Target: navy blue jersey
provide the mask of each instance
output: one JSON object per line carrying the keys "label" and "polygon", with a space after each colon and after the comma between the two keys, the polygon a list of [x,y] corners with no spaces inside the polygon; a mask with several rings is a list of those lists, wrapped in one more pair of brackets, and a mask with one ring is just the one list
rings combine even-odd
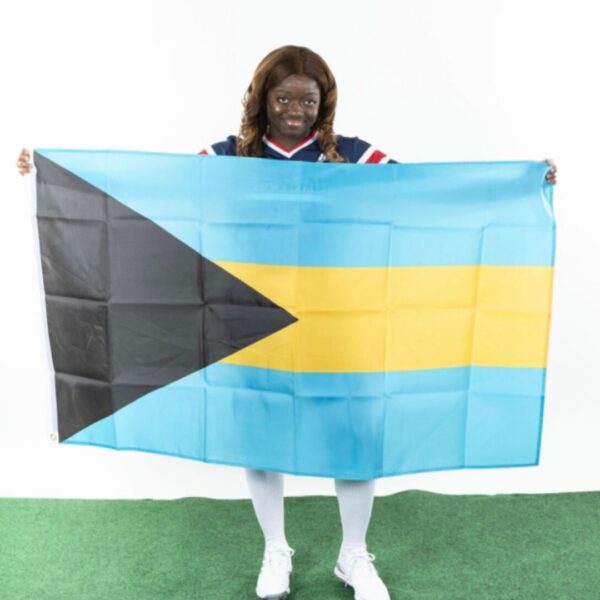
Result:
{"label": "navy blue jersey", "polygon": [[[314,131],[290,150],[284,149],[267,135],[263,136],[264,158],[295,160],[311,162],[328,162],[317,139],[317,132]],[[396,162],[367,142],[357,137],[347,137],[337,135],[337,152],[350,163],[361,163],[378,164]],[[225,141],[218,142],[200,152],[200,154],[227,155],[232,156],[236,155],[236,136],[230,134]]]}

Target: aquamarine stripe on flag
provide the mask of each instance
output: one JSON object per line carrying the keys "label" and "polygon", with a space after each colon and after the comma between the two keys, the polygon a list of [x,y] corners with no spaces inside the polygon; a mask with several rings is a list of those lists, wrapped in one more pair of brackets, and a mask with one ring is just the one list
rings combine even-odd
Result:
{"label": "aquamarine stripe on flag", "polygon": [[145,396],[69,438],[63,443],[88,444],[128,450],[144,450],[212,462],[317,476],[362,479],[432,470],[533,465],[538,463],[543,408],[545,369],[471,367],[384,373],[294,373],[217,363]]}
{"label": "aquamarine stripe on flag", "polygon": [[[272,161],[249,158],[100,151],[37,150],[42,154],[156,223],[210,260],[286,265],[360,267],[387,266],[467,265],[472,264],[542,266],[554,264],[554,224],[551,186],[544,180],[548,165],[538,162],[354,165]],[[519,236],[514,235],[514,227],[519,227]]]}

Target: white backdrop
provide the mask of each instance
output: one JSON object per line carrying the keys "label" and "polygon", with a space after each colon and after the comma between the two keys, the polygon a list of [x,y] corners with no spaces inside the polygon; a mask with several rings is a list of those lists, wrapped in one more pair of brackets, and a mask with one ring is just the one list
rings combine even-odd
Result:
{"label": "white backdrop", "polygon": [[[20,147],[120,148],[191,153],[238,130],[242,95],[258,62],[269,50],[287,43],[310,46],[328,61],[338,80],[340,97],[336,128],[339,133],[363,137],[402,162],[541,159],[553,157],[559,168],[555,202],[558,225],[558,246],[541,466],[532,468],[455,471],[379,479],[377,495],[417,488],[448,493],[539,492],[600,489],[600,409],[596,379],[600,360],[598,302],[600,285],[597,180],[600,95],[596,86],[600,48],[593,3],[579,1],[497,0],[328,2],[309,0],[294,4],[277,1],[215,0],[211,2],[176,0],[29,1],[3,4],[0,10],[0,173],[3,199],[0,282],[0,496],[131,498],[171,498],[184,496],[247,497],[242,469],[141,453],[56,444],[50,440],[50,389],[33,232],[31,177],[19,178],[14,164]],[[333,494],[332,480],[313,477],[286,476],[286,495]]]}

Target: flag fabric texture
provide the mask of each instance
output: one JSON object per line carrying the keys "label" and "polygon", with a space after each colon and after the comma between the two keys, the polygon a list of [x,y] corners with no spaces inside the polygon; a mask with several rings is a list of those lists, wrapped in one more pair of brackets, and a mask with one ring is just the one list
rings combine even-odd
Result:
{"label": "flag fabric texture", "polygon": [[49,342],[55,383],[56,425],[60,442],[155,452],[211,462],[298,474],[353,479],[367,479],[430,470],[534,465],[539,463],[555,245],[552,187],[544,179],[549,166],[541,162],[512,162],[368,165],[268,161],[264,159],[134,152],[39,149],[33,154],[36,168],[37,218]]}

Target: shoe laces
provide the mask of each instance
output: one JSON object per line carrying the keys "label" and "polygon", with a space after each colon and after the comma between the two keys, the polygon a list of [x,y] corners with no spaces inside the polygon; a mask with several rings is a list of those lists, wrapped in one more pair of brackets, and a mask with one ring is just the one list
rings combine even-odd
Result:
{"label": "shoe laces", "polygon": [[369,577],[377,573],[376,569],[372,563],[376,559],[375,555],[361,548],[351,551],[348,556],[349,572],[352,578],[359,576],[365,576]]}
{"label": "shoe laces", "polygon": [[294,549],[279,544],[266,548],[263,560],[263,566],[268,565],[272,567],[276,567],[288,568],[290,559],[295,553]]}

